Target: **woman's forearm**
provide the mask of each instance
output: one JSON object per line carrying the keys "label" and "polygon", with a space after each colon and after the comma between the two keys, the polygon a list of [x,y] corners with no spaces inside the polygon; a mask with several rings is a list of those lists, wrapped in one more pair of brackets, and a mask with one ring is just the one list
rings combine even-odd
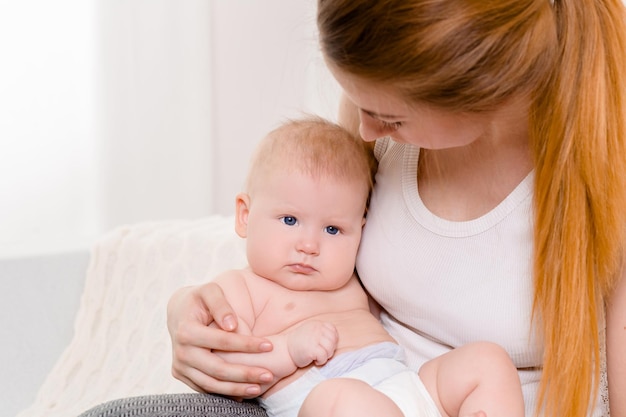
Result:
{"label": "woman's forearm", "polygon": [[626,376],[626,271],[624,271],[620,281],[614,291],[607,304],[607,333],[606,337],[607,349],[607,366],[609,393],[610,413],[611,417],[626,417]]}

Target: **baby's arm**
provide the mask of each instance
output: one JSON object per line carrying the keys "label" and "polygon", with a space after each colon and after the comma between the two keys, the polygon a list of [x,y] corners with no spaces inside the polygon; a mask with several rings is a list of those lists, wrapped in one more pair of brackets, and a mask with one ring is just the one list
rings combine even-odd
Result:
{"label": "baby's arm", "polygon": [[292,374],[298,369],[312,364],[323,365],[333,355],[338,341],[338,336],[335,326],[327,322],[315,321],[307,321],[284,333],[264,337],[272,342],[274,348],[271,352],[257,353],[223,352],[214,352],[228,362],[266,368],[274,374],[274,381],[267,385],[262,385],[262,393],[281,379]]}
{"label": "baby's arm", "polygon": [[[335,326],[326,322],[310,320],[293,327],[282,333],[273,335],[264,335],[264,338],[270,340],[274,346],[271,352],[253,353],[212,351],[228,362],[251,366],[259,366],[272,372],[275,378],[272,382],[261,387],[263,392],[283,378],[293,373],[299,368],[307,366],[312,363],[322,365],[332,356],[336,348],[338,336]],[[221,287],[226,298],[238,316],[239,325],[236,333],[252,335],[256,320],[255,310],[252,304],[252,296],[256,297],[254,302],[261,305],[265,304],[264,300],[259,300],[262,292],[250,290],[243,276],[237,271],[231,271],[215,279],[215,283]]]}

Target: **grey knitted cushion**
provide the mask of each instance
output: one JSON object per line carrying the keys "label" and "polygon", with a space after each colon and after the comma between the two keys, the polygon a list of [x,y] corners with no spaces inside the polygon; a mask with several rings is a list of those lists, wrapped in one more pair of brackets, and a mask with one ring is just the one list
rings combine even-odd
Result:
{"label": "grey knitted cushion", "polygon": [[165,394],[161,395],[142,396],[119,399],[103,403],[83,413],[78,417],[267,417],[266,412],[254,401],[239,402],[219,396],[206,394]]}

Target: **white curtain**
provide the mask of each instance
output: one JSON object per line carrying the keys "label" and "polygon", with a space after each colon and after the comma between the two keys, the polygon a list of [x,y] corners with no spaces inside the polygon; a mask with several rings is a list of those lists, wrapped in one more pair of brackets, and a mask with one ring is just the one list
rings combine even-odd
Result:
{"label": "white curtain", "polygon": [[20,253],[84,247],[107,230],[120,224],[148,220],[198,217],[214,213],[231,214],[234,196],[241,186],[250,154],[259,138],[285,118],[309,111],[333,118],[338,90],[328,75],[318,51],[314,24],[315,0],[265,0],[261,2],[248,0],[0,0],[0,203],[0,257]]}
{"label": "white curtain", "polygon": [[98,190],[96,206],[102,229],[107,229],[123,223],[181,217],[205,216],[211,209],[212,120],[211,109],[211,24],[210,2],[203,0],[99,0],[96,9],[96,75],[97,85],[96,108],[96,151],[98,167]]}
{"label": "white curtain", "polygon": [[18,1],[0,0],[0,255],[16,250],[29,240],[31,244],[41,245],[43,240],[69,233],[75,236],[95,233],[96,227],[93,213],[94,149],[93,97],[94,93],[93,0],[22,0]]}

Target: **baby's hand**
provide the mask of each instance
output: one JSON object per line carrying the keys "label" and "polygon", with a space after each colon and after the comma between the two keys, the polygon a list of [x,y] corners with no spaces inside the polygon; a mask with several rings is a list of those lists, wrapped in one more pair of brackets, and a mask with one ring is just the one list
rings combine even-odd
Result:
{"label": "baby's hand", "polygon": [[330,323],[318,321],[309,321],[293,329],[287,336],[288,350],[296,366],[301,367],[307,366],[313,362],[317,365],[323,365],[333,355],[337,345],[338,339],[338,333],[334,325]]}

